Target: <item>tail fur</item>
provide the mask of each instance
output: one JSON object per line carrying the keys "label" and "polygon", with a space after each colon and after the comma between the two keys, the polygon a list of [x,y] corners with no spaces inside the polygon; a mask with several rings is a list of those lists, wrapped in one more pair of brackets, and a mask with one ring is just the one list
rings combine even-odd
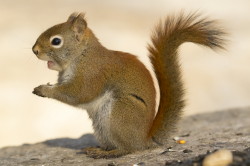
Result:
{"label": "tail fur", "polygon": [[177,123],[181,116],[184,105],[183,94],[184,94],[183,85],[181,79],[181,75],[180,66],[178,60],[178,49],[181,44],[185,42],[191,42],[205,46],[206,46],[212,49],[223,49],[226,41],[224,38],[226,34],[218,25],[217,21],[202,17],[196,13],[192,13],[188,15],[182,13],[177,16],[173,15],[166,18],[165,22],[160,22],[156,28],[151,38],[152,40],[152,44],[148,46],[150,57],[152,63],[159,83],[160,91],[160,103],[159,108],[151,129],[149,135],[156,142],[160,144],[166,144],[167,139],[174,130]]}

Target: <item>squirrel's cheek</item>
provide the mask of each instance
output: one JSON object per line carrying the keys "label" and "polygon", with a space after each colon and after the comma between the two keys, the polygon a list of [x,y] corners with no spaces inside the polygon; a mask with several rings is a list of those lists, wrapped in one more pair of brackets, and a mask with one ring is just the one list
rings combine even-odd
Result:
{"label": "squirrel's cheek", "polygon": [[46,55],[48,54],[40,53],[36,55],[38,59],[46,61],[50,60],[50,58]]}

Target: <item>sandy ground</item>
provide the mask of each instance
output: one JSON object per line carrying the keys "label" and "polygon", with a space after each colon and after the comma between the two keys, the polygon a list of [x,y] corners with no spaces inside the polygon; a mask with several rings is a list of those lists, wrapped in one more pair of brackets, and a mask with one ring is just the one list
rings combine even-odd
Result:
{"label": "sandy ground", "polygon": [[227,52],[216,53],[205,48],[201,48],[192,44],[184,44],[180,50],[186,92],[187,106],[185,110],[185,115],[194,114],[200,112],[213,111],[226,108],[250,106],[250,29],[250,2],[246,0],[232,1],[222,0],[218,1],[214,0],[208,1],[204,0],[168,1],[164,0],[152,1],[147,0],[131,1],[121,1],[109,0],[105,1],[87,0],[82,1],[78,0],[67,1],[63,0],[45,0],[41,1],[21,0],[0,1],[0,73],[0,147],[10,145],[18,145],[26,142],[30,143],[52,138],[65,137],[78,137],[83,134],[92,131],[91,122],[88,118],[86,112],[71,107],[56,101],[37,97],[31,93],[34,87],[49,82],[55,82],[57,73],[47,69],[46,63],[38,60],[31,52],[31,48],[39,34],[54,24],[65,21],[73,11],[86,11],[88,23],[100,40],[107,48],[130,52],[140,56],[147,54],[146,45],[150,40],[150,32],[157,21],[170,13],[182,10],[190,11],[199,10],[212,17],[222,20],[224,26],[231,34]]}

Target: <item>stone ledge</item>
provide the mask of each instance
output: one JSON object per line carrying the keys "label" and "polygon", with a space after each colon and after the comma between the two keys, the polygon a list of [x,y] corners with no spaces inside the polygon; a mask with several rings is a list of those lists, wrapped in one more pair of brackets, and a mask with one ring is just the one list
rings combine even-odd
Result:
{"label": "stone ledge", "polygon": [[[65,138],[54,139],[35,144],[25,144],[21,146],[13,147],[7,147],[0,149],[0,166],[13,166],[17,165],[30,166],[40,165],[49,166],[74,165],[102,166],[105,165],[131,165],[135,164],[142,165],[164,165],[168,162],[168,165],[192,165],[191,162],[196,162],[200,164],[206,153],[219,149],[226,149],[234,151],[234,155],[239,155],[234,158],[234,164],[241,162],[250,162],[250,108],[245,108],[243,109],[233,109],[226,111],[200,114],[184,118],[179,125],[180,131],[175,135],[179,136],[186,141],[186,144],[180,144],[174,143],[172,149],[174,151],[167,151],[166,147],[139,152],[114,159],[96,159],[88,158],[83,154],[78,154],[80,148],[98,145],[92,134],[87,134],[77,139]],[[241,156],[238,154],[242,154],[242,158],[240,161]]]}

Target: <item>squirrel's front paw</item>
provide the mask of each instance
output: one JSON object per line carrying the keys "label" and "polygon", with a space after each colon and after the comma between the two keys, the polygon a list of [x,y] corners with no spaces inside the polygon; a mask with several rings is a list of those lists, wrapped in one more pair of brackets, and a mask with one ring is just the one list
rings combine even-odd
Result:
{"label": "squirrel's front paw", "polygon": [[50,91],[51,85],[41,85],[35,88],[34,89],[32,93],[37,95],[41,97],[49,97],[49,93]]}

